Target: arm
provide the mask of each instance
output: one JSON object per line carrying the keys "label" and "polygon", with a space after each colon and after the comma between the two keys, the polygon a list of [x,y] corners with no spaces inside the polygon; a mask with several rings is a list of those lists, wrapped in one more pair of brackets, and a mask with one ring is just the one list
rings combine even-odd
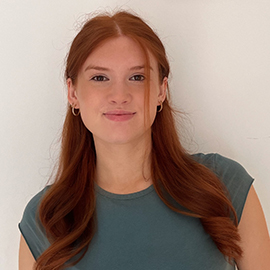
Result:
{"label": "arm", "polygon": [[236,262],[239,270],[252,270],[256,269],[261,270],[266,270],[270,269],[270,240],[268,231],[262,208],[256,193],[252,185],[249,192],[244,208],[241,220],[238,227],[241,238],[241,246],[243,250],[243,257]]}
{"label": "arm", "polygon": [[25,240],[21,234],[20,242],[19,255],[19,270],[29,270],[34,269],[35,260],[30,250],[27,245]]}

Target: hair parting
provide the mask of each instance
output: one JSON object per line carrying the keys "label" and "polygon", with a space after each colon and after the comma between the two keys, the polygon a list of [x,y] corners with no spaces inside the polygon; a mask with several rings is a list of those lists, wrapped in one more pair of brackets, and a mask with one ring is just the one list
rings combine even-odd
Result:
{"label": "hair parting", "polygon": [[[37,260],[35,267],[36,270],[64,269],[80,260],[84,255],[97,229],[96,213],[95,182],[96,155],[94,142],[92,134],[84,125],[80,116],[74,117],[68,105],[68,108],[62,132],[61,150],[58,170],[54,182],[43,197],[39,207],[39,219],[46,232],[51,245]],[[242,253],[239,243],[240,238],[237,229],[237,217],[225,187],[218,178],[211,170],[196,162],[183,148],[179,141],[174,118],[175,111],[170,107],[169,93],[163,104],[163,110],[157,114],[152,127],[152,136],[151,169],[154,187],[157,193],[164,203],[174,211],[200,219],[205,230],[212,238],[219,250],[230,260],[240,257]],[[169,75],[170,69],[163,44],[150,27],[141,19],[137,16],[121,10],[113,15],[101,14],[87,21],[72,43],[66,62],[65,77],[71,79],[75,85],[77,76],[83,64],[91,52],[106,40],[124,35],[133,39],[140,45],[144,53],[146,61],[146,78],[150,77],[149,53],[158,61],[160,82]],[[145,90],[145,112],[149,107],[149,80],[146,80]]]}

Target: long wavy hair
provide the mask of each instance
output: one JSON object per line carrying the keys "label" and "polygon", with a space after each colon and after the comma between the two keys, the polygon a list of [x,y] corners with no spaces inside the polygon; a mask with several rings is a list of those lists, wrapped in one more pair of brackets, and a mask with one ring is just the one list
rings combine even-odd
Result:
{"label": "long wavy hair", "polygon": [[[95,146],[92,134],[85,126],[80,117],[74,117],[68,106],[62,134],[61,150],[57,173],[54,182],[45,194],[40,204],[39,211],[39,218],[45,230],[51,245],[36,261],[35,269],[42,270],[63,269],[78,262],[85,254],[96,231],[96,209],[94,185],[96,158]],[[173,210],[182,214],[199,218],[205,231],[211,236],[218,249],[230,260],[241,258],[242,251],[239,245],[240,238],[237,229],[238,223],[236,213],[229,198],[226,188],[212,171],[195,161],[181,146],[176,129],[174,113],[167,97],[163,104],[163,110],[157,114],[152,129],[151,171],[155,190],[164,203]],[[146,72],[149,72],[149,51],[158,62],[160,83],[169,76],[170,70],[164,47],[161,41],[151,28],[138,16],[125,11],[120,11],[112,15],[105,13],[97,16],[87,21],[73,41],[67,58],[65,75],[66,79],[71,78],[72,82],[76,83],[78,72],[91,52],[103,42],[111,38],[122,35],[130,37],[140,45],[145,55],[146,63]],[[145,94],[145,107],[149,99],[149,89]]]}

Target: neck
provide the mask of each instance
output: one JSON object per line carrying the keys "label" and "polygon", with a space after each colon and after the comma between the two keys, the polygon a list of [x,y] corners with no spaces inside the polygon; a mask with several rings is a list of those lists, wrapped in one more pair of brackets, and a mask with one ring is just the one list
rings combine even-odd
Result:
{"label": "neck", "polygon": [[146,188],[152,184],[151,173],[151,139],[147,140],[142,140],[135,143],[121,144],[109,144],[95,140],[95,144],[97,160],[96,167],[96,183],[102,188],[113,193],[123,194],[137,192]]}

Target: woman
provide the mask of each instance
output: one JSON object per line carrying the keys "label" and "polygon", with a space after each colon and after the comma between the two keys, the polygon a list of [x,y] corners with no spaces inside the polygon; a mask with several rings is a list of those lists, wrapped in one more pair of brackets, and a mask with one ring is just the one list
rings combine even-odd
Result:
{"label": "woman", "polygon": [[234,269],[236,264],[240,270],[257,269],[269,269],[270,242],[266,224],[261,207],[252,184],[253,180],[238,163],[216,154],[202,155],[189,155],[182,147],[178,139],[169,98],[168,86],[169,66],[163,45],[152,29],[138,17],[126,12],[118,12],[113,15],[100,15],[88,21],[73,41],[67,60],[66,73],[69,106],[63,128],[61,153],[58,170],[54,183],[37,194],[28,204],[19,227],[22,234],[20,249],[20,270],[31,269],[135,269]]}

